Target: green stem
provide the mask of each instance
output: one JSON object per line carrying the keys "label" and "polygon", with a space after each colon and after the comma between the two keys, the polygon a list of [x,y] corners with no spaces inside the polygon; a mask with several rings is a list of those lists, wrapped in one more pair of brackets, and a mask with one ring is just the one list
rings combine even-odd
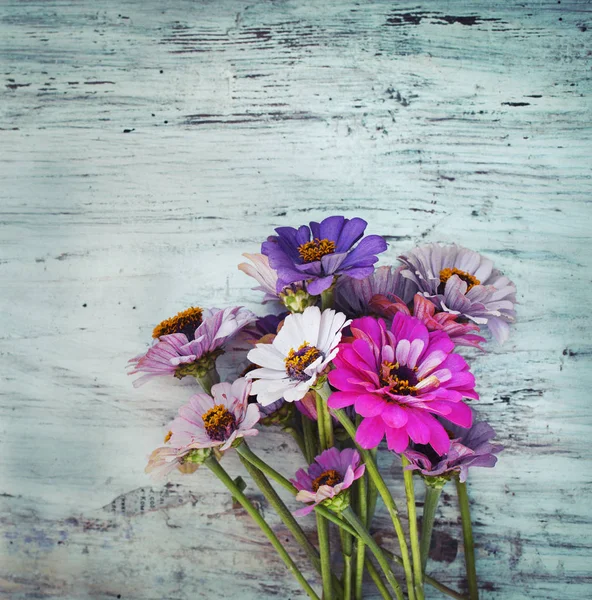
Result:
{"label": "green stem", "polygon": [[[434,578],[426,574],[424,577],[425,582],[441,592],[457,600],[468,600],[468,598],[445,585]],[[391,560],[402,566],[403,564],[401,557],[381,547],[384,554]]]}
{"label": "green stem", "polygon": [[[378,495],[378,491],[372,479],[368,479],[368,520],[367,525],[369,530],[370,530],[375,513]],[[369,450],[375,463],[377,460],[377,448]]]}
{"label": "green stem", "polygon": [[343,586],[343,600],[351,600],[352,596],[352,566],[353,544],[352,536],[342,529],[339,529],[344,563],[344,567],[342,580]]}
{"label": "green stem", "polygon": [[388,591],[388,590],[376,568],[369,558],[366,558],[365,563],[366,568],[369,574],[376,586],[383,599],[384,600],[392,600],[392,597]]}
{"label": "green stem", "polygon": [[383,571],[386,578],[389,584],[395,593],[398,600],[403,600],[404,598],[402,590],[391,569],[388,561],[378,545],[368,532],[349,506],[341,512],[342,517],[354,528],[364,542],[372,552]]}
{"label": "green stem", "polygon": [[320,553],[322,582],[323,584],[323,600],[331,600],[333,597],[331,583],[331,564],[330,547],[328,523],[323,516],[316,512],[317,530]]}
{"label": "green stem", "polygon": [[413,563],[413,570],[415,590],[416,596],[418,600],[424,600],[423,583],[423,573],[419,541],[414,487],[412,471],[405,469],[405,467],[410,465],[409,461],[403,454],[401,457],[403,469],[403,475],[406,495],[410,537]]}
{"label": "green stem", "polygon": [[328,308],[333,308],[334,304],[334,285],[331,285],[330,287],[321,293],[321,310],[323,311]]}
{"label": "green stem", "polygon": [[423,510],[420,547],[421,560],[423,573],[425,573],[428,559],[431,541],[434,522],[439,501],[443,488],[444,482],[439,479],[436,481],[430,481],[437,478],[424,479],[426,486],[426,490]]}
{"label": "green stem", "polygon": [[321,387],[315,391],[317,402],[316,404],[317,408],[317,418],[320,422],[321,414],[324,422],[325,445],[324,449],[334,446],[333,421],[328,408],[327,401],[332,392],[327,381],[325,381]]}
{"label": "green stem", "polygon": [[466,483],[462,483],[457,478],[456,484],[460,510],[464,544],[465,561],[469,590],[469,596],[470,600],[478,600],[479,596],[476,571],[474,545],[471,522],[469,501]]}
{"label": "green stem", "polygon": [[[356,544],[355,587],[354,585],[355,600],[362,600],[363,594],[363,578],[365,559],[365,544],[359,539]],[[357,503],[360,520],[364,526],[368,529],[368,512],[366,487],[367,483],[367,477],[365,473],[357,482],[356,488],[357,494]]]}
{"label": "green stem", "polygon": [[211,390],[212,386],[220,382],[220,377],[215,366],[202,376],[195,375],[196,379],[201,386],[203,390],[206,394],[211,394]]}
{"label": "green stem", "polygon": [[[291,482],[253,453],[245,441],[237,447],[241,449],[241,455],[245,458],[270,478],[274,480],[285,489],[295,496],[298,492]],[[315,512],[319,513],[328,520],[339,526],[353,535],[357,535],[354,529],[348,526],[326,507],[319,505],[315,507]]]}
{"label": "green stem", "polygon": [[[382,477],[370,452],[356,444],[357,447],[361,454],[370,477],[382,498],[391,518],[398,539],[402,557],[408,591],[409,600],[415,600],[413,580],[413,573],[411,565],[407,543],[402,525],[396,505]],[[342,409],[332,411],[350,436],[355,442],[355,427],[351,421]]]}
{"label": "green stem", "polygon": [[269,503],[275,510],[286,526],[291,532],[296,540],[306,552],[316,570],[320,573],[321,565],[319,555],[315,547],[311,544],[306,535],[296,520],[267,479],[264,474],[241,455],[241,445],[237,449],[241,461]]}
{"label": "green stem", "polygon": [[300,571],[270,527],[255,507],[235,483],[228,473],[224,469],[212,455],[204,463],[221,481],[229,490],[234,498],[238,501],[258,525],[276,550],[290,571],[298,581],[302,587],[313,600],[320,600],[318,596]]}
{"label": "green stem", "polygon": [[305,453],[305,457],[308,464],[311,464],[317,454],[316,442],[316,438],[314,430],[314,422],[306,416],[302,416],[302,422],[304,438]]}
{"label": "green stem", "polygon": [[327,443],[326,422],[325,415],[324,413],[329,411],[323,408],[324,403],[321,395],[315,392],[316,403],[317,417],[317,421],[319,437],[319,441],[321,452],[325,450],[329,447]]}
{"label": "green stem", "polygon": [[304,442],[302,437],[297,429],[291,426],[282,426],[282,431],[289,433],[293,438],[296,442],[302,454],[306,456],[306,452]]}

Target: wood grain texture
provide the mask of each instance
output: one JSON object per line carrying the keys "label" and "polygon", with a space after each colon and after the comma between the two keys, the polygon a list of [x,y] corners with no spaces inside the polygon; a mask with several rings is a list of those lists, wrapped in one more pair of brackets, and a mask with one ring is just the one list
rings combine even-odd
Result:
{"label": "wood grain texture", "polygon": [[[474,472],[470,484],[483,599],[572,599],[592,598],[591,504],[592,462],[586,444],[592,438],[590,285],[591,277],[590,2],[437,1],[428,3],[312,1],[94,2],[4,0],[0,6],[0,283],[0,445],[0,596],[9,598],[128,599],[301,598],[303,594],[243,511],[236,509],[209,473],[173,477],[167,485],[153,483],[142,473],[147,455],[161,440],[162,428],[194,388],[187,382],[154,382],[134,391],[124,370],[127,359],[146,347],[153,324],[188,305],[225,306],[241,302],[261,312],[251,281],[235,269],[242,252],[254,252],[275,226],[302,223],[334,213],[363,216],[391,244],[382,264],[421,241],[455,241],[489,255],[519,288],[519,321],[508,344],[471,356],[481,392],[480,414],[490,420],[507,448],[496,470]],[[453,489],[445,491],[430,570],[454,586],[462,574],[462,545]],[[252,446],[287,475],[301,465],[293,443],[274,430],[256,439]],[[401,503],[402,486],[396,460],[385,454],[380,461]],[[288,536],[252,487],[248,489],[283,538]],[[383,511],[376,521],[389,545],[394,539]],[[235,456],[224,460],[233,475],[242,471]]]}

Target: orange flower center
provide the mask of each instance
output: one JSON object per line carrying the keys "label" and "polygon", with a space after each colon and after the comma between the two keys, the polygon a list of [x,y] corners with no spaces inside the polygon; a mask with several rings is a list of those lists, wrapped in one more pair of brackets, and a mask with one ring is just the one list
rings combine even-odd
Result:
{"label": "orange flower center", "polygon": [[406,366],[401,366],[398,364],[386,361],[381,364],[381,373],[380,377],[382,385],[389,387],[391,393],[404,396],[408,395],[415,396],[417,393],[417,387],[418,379],[416,375],[418,368],[416,367],[412,369]]}
{"label": "orange flower center", "polygon": [[162,322],[154,328],[152,338],[158,338],[162,336],[178,333],[183,333],[190,341],[194,339],[196,329],[202,322],[202,309],[198,307],[191,307]]}
{"label": "orange flower center", "polygon": [[343,479],[340,473],[333,469],[324,472],[319,476],[313,480],[312,485],[312,490],[316,493],[320,486],[325,485],[334,486],[343,481]]}
{"label": "orange flower center", "polygon": [[206,432],[212,441],[225,441],[236,429],[236,417],[224,405],[219,404],[208,410],[202,417],[205,427]]}
{"label": "orange flower center", "polygon": [[293,379],[303,380],[307,378],[307,376],[304,372],[305,369],[321,356],[321,352],[314,346],[310,346],[308,342],[305,341],[296,351],[293,347],[289,352],[285,360],[286,373]]}
{"label": "orange flower center", "polygon": [[298,247],[298,251],[302,260],[306,263],[314,262],[319,260],[324,256],[335,252],[336,246],[335,242],[325,239],[316,238],[312,241],[306,242]]}
{"label": "orange flower center", "polygon": [[445,268],[440,271],[440,281],[442,285],[445,285],[448,280],[451,276],[456,275],[462,280],[467,283],[467,292],[473,287],[482,283],[476,277],[464,271],[454,268]]}

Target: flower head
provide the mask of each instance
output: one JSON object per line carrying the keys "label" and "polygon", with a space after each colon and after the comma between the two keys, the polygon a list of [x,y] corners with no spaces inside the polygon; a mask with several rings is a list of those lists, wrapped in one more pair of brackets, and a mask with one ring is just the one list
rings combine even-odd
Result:
{"label": "flower head", "polygon": [[173,375],[179,379],[187,375],[194,375],[206,372],[214,366],[216,358],[223,353],[222,347],[227,341],[248,324],[256,320],[256,316],[247,309],[240,307],[205,310],[193,308],[165,321],[156,327],[153,334],[155,341],[145,354],[139,355],[129,361],[133,368],[129,373],[130,375],[142,372],[146,374],[134,381],[134,387],[144,384],[146,380],[156,376]]}
{"label": "flower head", "polygon": [[[271,236],[262,245],[261,252],[269,258],[269,266],[277,272],[276,292],[281,292],[286,286],[298,282],[307,281],[307,291],[313,295],[317,295],[332,286],[335,275],[343,275],[358,279],[366,277],[374,271],[374,264],[378,259],[376,255],[386,250],[386,241],[380,236],[374,235],[363,237],[367,222],[359,218],[347,219],[342,216],[333,216],[325,219],[320,223],[310,222],[309,226],[276,228],[277,236]],[[362,241],[354,248],[357,241]]]}
{"label": "flower head", "polygon": [[449,478],[458,473],[461,482],[466,481],[469,467],[494,467],[497,461],[496,454],[503,450],[503,446],[490,443],[496,434],[492,427],[487,422],[477,422],[469,429],[462,428],[448,423],[446,427],[452,439],[449,451],[444,456],[437,456],[430,446],[420,445],[413,445],[404,453],[411,463],[406,470],[417,470],[425,477]]}
{"label": "flower head", "polygon": [[341,278],[336,286],[335,293],[335,300],[337,308],[349,316],[356,317],[368,315],[372,308],[371,303],[373,297],[380,294],[389,297],[394,296],[404,305],[409,304],[418,288],[413,281],[402,276],[401,273],[404,267],[393,268],[389,266],[380,266],[372,274],[363,279]]}
{"label": "flower head", "polygon": [[342,496],[339,502],[337,497],[343,494],[352,484],[355,480],[363,476],[365,469],[365,464],[360,465],[360,457],[358,451],[348,448],[340,451],[333,446],[315,458],[313,463],[308,467],[308,471],[300,468],[296,474],[296,479],[290,480],[299,491],[295,500],[306,503],[313,503],[293,513],[298,516],[304,516],[308,514],[318,505],[323,503],[337,509],[344,508],[348,503],[348,499]]}
{"label": "flower head", "polygon": [[470,408],[462,402],[463,398],[479,398],[474,389],[475,381],[465,360],[459,355],[452,352],[454,344],[443,331],[428,332],[427,327],[417,318],[397,313],[389,330],[383,320],[366,317],[354,321],[351,326],[354,342],[341,344],[334,360],[335,369],[328,374],[329,382],[340,391],[333,393],[328,400],[329,407],[336,409],[354,405],[356,412],[364,418],[357,431],[356,440],[363,448],[376,448],[386,434],[388,448],[400,453],[406,449],[410,438],[414,443],[430,444],[438,454],[446,453],[451,445],[446,431],[433,415],[441,415],[450,421],[466,427],[471,426],[472,416]]}
{"label": "flower head", "polygon": [[509,336],[509,324],[515,321],[516,288],[512,282],[493,267],[493,262],[478,253],[455,244],[443,246],[439,244],[429,244],[414,249],[399,257],[406,267],[402,274],[415,282],[421,292],[433,302],[439,310],[455,314],[479,324],[486,324],[494,337],[499,343],[503,343]]}
{"label": "flower head", "polygon": [[165,438],[165,446],[154,451],[146,468],[147,472],[155,471],[165,474],[193,459],[198,459],[201,454],[194,451],[216,448],[223,452],[229,448],[238,438],[257,435],[258,431],[254,427],[261,418],[257,404],[248,404],[251,382],[242,377],[231,383],[219,383],[212,386],[212,396],[202,393],[192,396],[187,404],[180,408],[177,417],[168,425],[168,432]]}
{"label": "flower head", "polygon": [[288,402],[300,400],[316,382],[318,376],[328,365],[337,353],[343,327],[349,323],[344,314],[328,309],[322,312],[317,306],[308,308],[302,313],[287,316],[281,329],[271,344],[259,344],[248,353],[248,359],[260,367],[247,373],[247,378],[256,379],[252,387],[252,393],[257,396],[258,402],[265,406],[283,397]]}
{"label": "flower head", "polygon": [[459,315],[448,312],[436,312],[436,306],[428,299],[418,293],[413,297],[413,314],[409,309],[406,303],[401,302],[398,298],[389,299],[384,295],[377,294],[370,302],[371,309],[377,314],[390,320],[399,312],[408,315],[412,314],[423,322],[429,331],[444,331],[457,346],[471,346],[481,349],[480,344],[487,341],[482,337],[474,333],[481,331],[475,323],[458,321]]}

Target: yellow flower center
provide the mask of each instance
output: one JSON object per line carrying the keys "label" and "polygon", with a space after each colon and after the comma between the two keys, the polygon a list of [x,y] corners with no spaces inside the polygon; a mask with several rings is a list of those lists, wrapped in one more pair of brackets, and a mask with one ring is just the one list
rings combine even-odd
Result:
{"label": "yellow flower center", "polygon": [[236,429],[236,419],[233,413],[228,410],[224,405],[219,404],[208,410],[202,417],[205,427],[206,432],[212,441],[225,441]]}
{"label": "yellow flower center", "polygon": [[467,292],[473,287],[482,283],[476,277],[464,271],[454,268],[445,268],[440,271],[440,281],[442,285],[445,285],[449,278],[454,275],[457,275],[459,278],[467,283]]}
{"label": "yellow flower center", "polygon": [[325,485],[334,486],[343,481],[343,479],[340,473],[333,469],[322,472],[323,473],[312,481],[312,491],[317,492],[320,486]]}
{"label": "yellow flower center", "polygon": [[202,309],[198,307],[192,307],[179,313],[175,316],[165,320],[154,328],[152,338],[158,338],[162,336],[178,333],[183,333],[190,341],[194,339],[195,331],[202,322]]}
{"label": "yellow flower center", "polygon": [[325,239],[316,238],[312,241],[306,242],[298,247],[298,251],[302,260],[306,263],[314,262],[319,260],[324,256],[335,252],[336,246],[335,242]]}
{"label": "yellow flower center", "polygon": [[289,352],[285,360],[286,373],[293,379],[303,380],[307,378],[307,375],[303,371],[321,356],[321,352],[316,347],[309,345],[309,343],[305,341],[296,351],[293,347]]}
{"label": "yellow flower center", "polygon": [[380,378],[383,386],[388,386],[391,393],[404,396],[409,395],[413,396],[417,394],[417,387],[418,379],[416,375],[418,369],[416,366],[412,369],[406,366],[402,366],[396,363],[386,361],[381,364],[381,374]]}

